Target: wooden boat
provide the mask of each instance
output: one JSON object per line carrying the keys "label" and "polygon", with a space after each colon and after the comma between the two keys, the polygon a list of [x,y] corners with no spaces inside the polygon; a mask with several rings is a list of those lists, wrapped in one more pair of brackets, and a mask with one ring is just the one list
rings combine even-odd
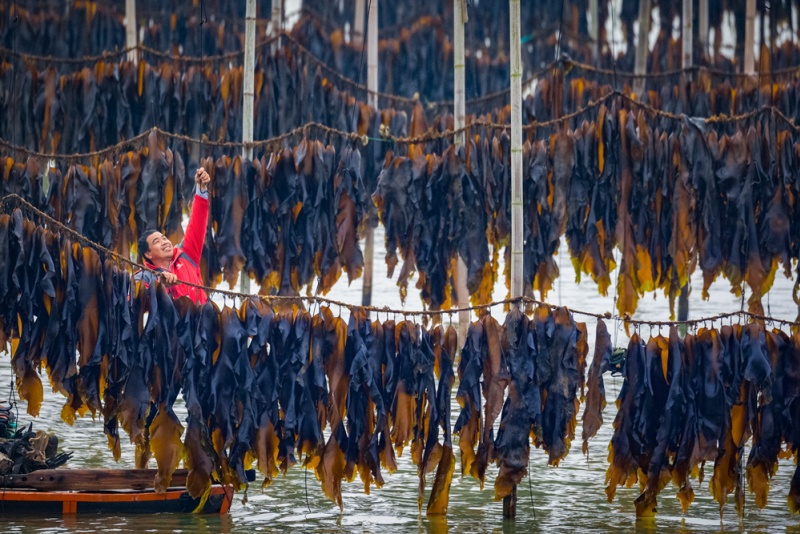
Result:
{"label": "wooden boat", "polygon": [[32,513],[39,515],[55,515],[85,513],[108,513],[125,514],[170,512],[187,513],[224,514],[228,512],[233,498],[232,486],[213,485],[209,496],[201,510],[197,510],[201,500],[190,497],[185,487],[187,470],[178,470],[173,474],[172,486],[164,493],[156,493],[152,488],[155,470],[147,469],[57,469],[35,471],[28,474],[2,476],[3,488],[0,492],[0,515]]}

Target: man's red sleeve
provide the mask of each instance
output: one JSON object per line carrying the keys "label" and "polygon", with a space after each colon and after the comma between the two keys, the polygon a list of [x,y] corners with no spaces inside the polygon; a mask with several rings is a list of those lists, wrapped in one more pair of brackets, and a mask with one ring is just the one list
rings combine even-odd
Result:
{"label": "man's red sleeve", "polygon": [[198,265],[200,264],[203,247],[206,234],[209,209],[209,201],[201,196],[196,194],[194,198],[190,216],[183,242],[183,251]]}

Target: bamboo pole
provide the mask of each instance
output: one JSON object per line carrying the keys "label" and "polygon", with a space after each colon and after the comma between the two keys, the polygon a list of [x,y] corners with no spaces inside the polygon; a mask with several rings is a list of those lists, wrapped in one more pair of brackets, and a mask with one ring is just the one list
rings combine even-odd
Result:
{"label": "bamboo pole", "polygon": [[[281,32],[283,24],[283,0],[272,0],[271,18],[272,36],[277,35]],[[271,53],[274,55],[280,47],[280,44],[277,40],[272,42],[271,49]]]}
{"label": "bamboo pole", "polygon": [[[454,10],[454,127],[457,131],[465,126],[465,59],[464,26],[468,19],[466,0],[453,0]],[[460,254],[457,261],[456,286],[457,306],[463,308],[469,306],[469,294],[467,286],[467,267],[463,258]],[[458,331],[459,339],[466,339],[467,328],[470,320],[470,311],[460,311],[459,316],[459,326]],[[465,134],[462,132],[455,135],[454,142],[457,151],[465,142]]]}
{"label": "bamboo pole", "polygon": [[744,54],[743,73],[751,75],[755,75],[754,40],[755,30],[756,0],[747,0],[746,6],[745,35]]}
{"label": "bamboo pole", "polygon": [[693,4],[692,0],[683,0],[682,23],[682,68],[685,69],[693,67]]}
{"label": "bamboo pole", "polygon": [[365,0],[356,0],[355,16],[352,41],[354,45],[361,46],[363,42],[364,32],[365,2]]}
{"label": "bamboo pole", "polygon": [[698,0],[698,10],[699,40],[704,58],[709,55],[708,49],[709,41],[709,13],[708,0]]}
{"label": "bamboo pole", "polygon": [[511,245],[511,298],[523,297],[523,232],[522,223],[523,219],[522,174],[521,83],[522,74],[520,33],[520,0],[510,0],[510,44],[511,72],[510,76],[511,120]]}
{"label": "bamboo pole", "polygon": [[[521,92],[522,66],[521,61],[520,0],[509,0],[510,14],[510,87],[511,109],[511,259],[510,273],[511,277],[511,298],[523,297],[523,227],[522,137],[521,116],[522,99]],[[514,484],[511,494],[503,498],[503,518],[513,519],[516,515],[517,488]]]}
{"label": "bamboo pole", "polygon": [[647,70],[647,59],[649,48],[649,39],[651,16],[651,4],[650,0],[639,0],[639,25],[636,54],[635,59],[635,74],[643,76],[634,80],[634,90],[639,98],[643,95],[645,88],[645,78],[643,77]]}
{"label": "bamboo pole", "polygon": [[[370,92],[368,98],[368,104],[378,111],[378,99],[377,95],[378,85],[378,0],[370,0],[367,40],[368,55],[367,60],[368,88]],[[362,305],[367,306],[371,305],[373,273],[374,239],[374,229],[368,225],[365,241],[365,257],[363,277]]]}
{"label": "bamboo pole", "polygon": [[[132,48],[137,46],[137,30],[136,7],[136,0],[126,0],[125,4],[126,12],[126,48]],[[136,50],[130,50],[128,53],[128,60],[134,64],[138,64],[138,55]]]}
{"label": "bamboo pole", "polygon": [[[253,140],[253,126],[254,80],[255,52],[255,37],[256,5],[255,0],[247,0],[246,7],[245,32],[244,75],[243,92],[243,122],[242,139],[243,143],[251,143]],[[243,146],[242,151],[242,158],[252,159],[253,153],[252,147]]]}
{"label": "bamboo pole", "polygon": [[596,62],[599,58],[599,20],[598,0],[589,0],[589,24],[588,26],[589,36],[591,40],[592,52],[592,57]]}
{"label": "bamboo pole", "polygon": [[[243,114],[242,139],[243,143],[252,143],[253,139],[254,104],[254,81],[256,17],[256,0],[247,0],[246,8],[245,29],[244,79],[243,88]],[[246,271],[242,270],[240,274],[240,288],[242,293],[250,293],[250,279]],[[252,160],[253,156],[253,146],[242,146],[242,158]]]}

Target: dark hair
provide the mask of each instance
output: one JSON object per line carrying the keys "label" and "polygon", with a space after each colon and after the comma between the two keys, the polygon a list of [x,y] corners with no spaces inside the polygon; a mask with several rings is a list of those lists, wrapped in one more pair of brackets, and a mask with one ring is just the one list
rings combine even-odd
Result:
{"label": "dark hair", "polygon": [[137,247],[138,251],[139,261],[143,263],[145,259],[144,254],[149,252],[149,245],[147,240],[149,236],[157,232],[157,230],[148,230],[139,238]]}

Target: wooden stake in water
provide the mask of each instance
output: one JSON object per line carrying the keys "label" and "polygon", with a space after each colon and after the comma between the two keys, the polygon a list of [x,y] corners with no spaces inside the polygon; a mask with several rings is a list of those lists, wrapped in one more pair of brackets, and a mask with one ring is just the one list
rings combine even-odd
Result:
{"label": "wooden stake in water", "polygon": [[643,77],[647,70],[647,60],[649,48],[649,39],[651,15],[651,4],[650,0],[639,0],[639,25],[636,54],[635,57],[635,74],[642,76],[635,79],[634,86],[634,90],[638,98],[642,97],[645,90],[645,78]]}
{"label": "wooden stake in water", "polygon": [[[520,15],[520,0],[510,0],[510,55],[511,63],[510,67],[511,129],[511,285],[511,298],[523,297],[523,232],[522,145],[521,108],[522,103],[521,90],[522,67],[521,62]],[[504,518],[514,518],[516,514],[516,485],[510,495],[504,498],[503,502]]]}
{"label": "wooden stake in water", "polygon": [[517,486],[515,485],[512,490],[512,494],[504,498],[503,503],[503,518],[514,519],[516,515],[517,491]]}
{"label": "wooden stake in water", "polygon": [[[126,8],[126,48],[132,48],[137,46],[137,30],[136,7],[136,0],[126,0],[125,6]],[[137,50],[130,50],[128,53],[128,60],[136,65],[138,62],[138,55]],[[68,5],[71,2],[67,2]]]}
{"label": "wooden stake in water", "polygon": [[[370,0],[367,41],[367,60],[368,88],[370,92],[368,98],[368,104],[378,112],[378,4],[378,0]],[[371,305],[371,299],[373,275],[374,235],[374,229],[370,226],[366,229],[365,250],[365,256],[363,278],[362,305],[367,306]]]}
{"label": "wooden stake in water", "polygon": [[744,55],[744,61],[743,63],[744,73],[750,75],[755,75],[754,41],[755,31],[756,0],[747,0],[746,7],[745,32]]}
{"label": "wooden stake in water", "polygon": [[[459,130],[465,126],[465,62],[464,25],[468,19],[466,0],[454,0],[454,129]],[[467,266],[460,254],[457,261],[456,284],[457,306],[462,308],[469,306],[469,294],[467,286]],[[459,323],[458,334],[460,341],[465,339],[470,316],[470,311],[460,311],[459,316]],[[456,149],[464,145],[466,135],[462,132],[455,135],[454,142]]]}

